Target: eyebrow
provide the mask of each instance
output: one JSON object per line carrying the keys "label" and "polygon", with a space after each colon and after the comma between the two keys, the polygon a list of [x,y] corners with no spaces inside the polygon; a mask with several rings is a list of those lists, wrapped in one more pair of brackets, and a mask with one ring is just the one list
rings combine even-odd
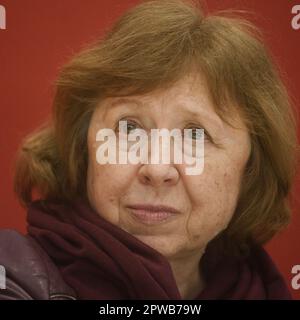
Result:
{"label": "eyebrow", "polygon": [[216,126],[220,128],[223,124],[223,122],[220,117],[216,114],[216,116],[213,116],[209,113],[204,111],[196,112],[186,107],[185,108],[182,112],[188,114],[192,119],[196,119],[198,121],[202,122],[203,119],[208,119],[206,120],[210,121]]}

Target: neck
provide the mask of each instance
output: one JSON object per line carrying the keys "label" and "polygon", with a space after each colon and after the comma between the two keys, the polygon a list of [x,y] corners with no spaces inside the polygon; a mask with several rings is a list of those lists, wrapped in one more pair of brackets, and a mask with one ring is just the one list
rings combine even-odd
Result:
{"label": "neck", "polygon": [[185,299],[193,299],[197,297],[203,289],[205,284],[203,276],[201,271],[200,262],[202,256],[204,252],[195,254],[191,254],[190,256],[184,256],[173,258],[168,259],[178,288],[182,298]]}

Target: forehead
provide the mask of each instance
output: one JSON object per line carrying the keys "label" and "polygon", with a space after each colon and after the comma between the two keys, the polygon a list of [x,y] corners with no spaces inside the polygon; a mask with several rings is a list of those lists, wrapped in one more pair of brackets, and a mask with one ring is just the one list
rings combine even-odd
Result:
{"label": "forehead", "polygon": [[141,95],[105,98],[98,104],[107,112],[126,108],[146,111],[153,110],[159,110],[160,108],[169,109],[173,108],[176,113],[188,113],[191,115],[195,115],[199,113],[205,113],[206,115],[217,119],[218,117],[210,97],[209,91],[203,78],[199,75],[186,75],[174,84],[165,88],[159,88],[151,92]]}
{"label": "forehead", "polygon": [[209,90],[208,90],[205,79],[199,74],[189,74],[184,76],[179,80],[171,85],[168,85],[164,87],[155,89],[154,91],[141,95],[130,96],[124,97],[118,97],[108,98],[108,101],[112,107],[124,102],[126,100],[129,104],[129,100],[136,101],[138,106],[149,106],[152,102],[159,103],[167,105],[169,100],[185,100],[190,102],[197,103],[204,101],[208,104],[209,101],[210,103],[207,108],[212,107],[211,102]]}

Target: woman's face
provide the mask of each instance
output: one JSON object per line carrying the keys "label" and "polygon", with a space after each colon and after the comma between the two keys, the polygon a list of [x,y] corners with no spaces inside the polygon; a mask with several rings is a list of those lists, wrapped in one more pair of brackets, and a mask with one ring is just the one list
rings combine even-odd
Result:
{"label": "woman's face", "polygon": [[[249,135],[240,118],[236,115],[234,124],[240,128],[233,128],[222,121],[215,111],[204,79],[199,75],[186,75],[171,88],[142,95],[123,98],[106,98],[100,102],[92,117],[88,134],[88,143],[89,155],[87,187],[90,204],[102,217],[126,231],[167,257],[179,257],[186,254],[205,250],[206,245],[219,233],[226,228],[232,217],[236,206],[243,172],[250,153],[250,142]],[[129,131],[141,128],[145,130],[167,128],[167,129],[204,128],[206,133],[204,141],[204,169],[201,175],[186,175],[186,163],[157,164],[99,164],[96,159],[96,152],[102,142],[96,141],[96,135],[99,129],[109,128],[115,130],[118,126],[120,120],[127,120]],[[178,213],[162,212],[158,213],[150,212],[142,205],[167,206],[176,209]],[[155,211],[163,208],[151,208]]]}

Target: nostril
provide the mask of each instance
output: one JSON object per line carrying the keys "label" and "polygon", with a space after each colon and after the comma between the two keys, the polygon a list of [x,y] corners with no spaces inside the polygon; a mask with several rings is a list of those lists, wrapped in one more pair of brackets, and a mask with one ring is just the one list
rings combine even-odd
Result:
{"label": "nostril", "polygon": [[147,176],[144,177],[147,182],[151,182],[151,179]]}

